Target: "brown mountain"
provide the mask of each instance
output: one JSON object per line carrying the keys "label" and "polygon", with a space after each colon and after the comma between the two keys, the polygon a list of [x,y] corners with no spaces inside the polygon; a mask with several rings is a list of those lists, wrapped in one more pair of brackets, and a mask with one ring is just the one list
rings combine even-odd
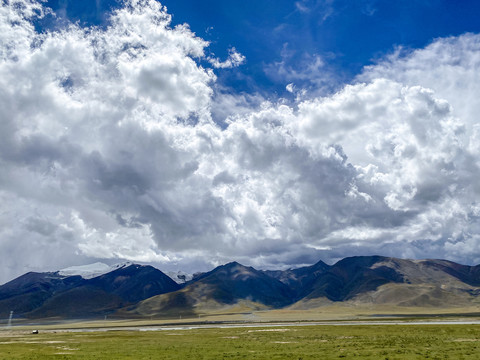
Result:
{"label": "brown mountain", "polygon": [[241,303],[248,307],[278,308],[290,304],[294,298],[294,292],[289,286],[266,274],[251,267],[244,266],[236,262],[232,262],[218,267],[211,271],[196,278],[184,288],[172,293],[156,296],[141,302],[134,308],[129,310],[131,314],[146,315],[163,315],[194,314],[202,311],[201,309],[231,306]]}
{"label": "brown mountain", "polygon": [[301,299],[312,291],[315,283],[321,277],[331,268],[321,260],[314,265],[282,271],[277,270],[271,271],[263,271],[268,275],[279,280],[289,286],[295,294],[295,299]]}
{"label": "brown mountain", "polygon": [[295,306],[304,307],[310,303],[314,306],[321,299],[336,302],[349,302],[357,304],[389,304],[397,306],[440,306],[444,307],[474,305],[479,301],[480,267],[460,265],[446,260],[411,260],[373,256],[345,258],[332,266],[319,277],[308,289],[304,289],[306,294]]}
{"label": "brown mountain", "polygon": [[91,279],[84,279],[79,276],[62,276],[57,273],[28,273],[0,287],[0,313],[5,315],[14,310],[15,315],[30,318],[60,317],[65,318],[84,318],[101,315],[109,314],[120,308],[159,294],[178,290],[180,286],[159,270],[151,266],[133,265],[124,266],[110,272]]}
{"label": "brown mountain", "polygon": [[0,316],[6,318],[12,309],[16,316],[34,318],[50,317],[73,318],[86,318],[109,314],[120,316],[188,316],[214,311],[249,312],[253,309],[272,309],[289,307],[293,309],[311,309],[325,304],[345,303],[350,306],[361,305],[389,305],[405,307],[446,307],[471,306],[480,304],[480,266],[461,265],[447,260],[413,260],[374,256],[359,256],[342,259],[333,266],[320,262],[310,266],[282,271],[261,271],[233,262],[216,268],[209,272],[198,275],[182,287],[158,270],[150,266],[130,265],[90,279],[85,279],[80,276],[62,276],[58,273],[28,273],[0,287]]}
{"label": "brown mountain", "polygon": [[84,284],[85,280],[79,276],[65,277],[60,276],[56,273],[50,272],[45,273],[29,272],[1,286],[0,287],[0,318],[6,318],[11,310],[16,314],[23,314],[28,313],[43,305],[45,301],[53,296],[57,293],[65,291]]}

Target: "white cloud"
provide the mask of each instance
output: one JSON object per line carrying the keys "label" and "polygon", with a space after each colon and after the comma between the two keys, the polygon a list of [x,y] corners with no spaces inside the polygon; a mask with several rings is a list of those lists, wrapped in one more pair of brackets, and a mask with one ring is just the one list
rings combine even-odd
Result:
{"label": "white cloud", "polygon": [[320,15],[320,18],[316,21],[322,22],[324,21],[333,15],[335,11],[333,6],[334,0],[302,0],[294,2],[296,10],[302,14],[307,15],[312,13],[316,13],[316,16]]}
{"label": "white cloud", "polygon": [[240,53],[233,47],[228,50],[229,57],[228,55],[228,59],[222,62],[220,59],[217,58],[209,57],[208,60],[213,67],[216,68],[230,68],[237,67],[241,65],[245,62],[246,58],[245,56]]}
{"label": "white cloud", "polygon": [[385,201],[394,210],[417,210],[418,203],[409,200],[421,198],[424,192],[429,192],[429,196],[440,196],[440,193],[434,194],[436,181],[442,185],[435,190],[443,192],[449,181],[455,181],[452,167],[456,162],[458,167],[469,155],[465,152],[466,140],[463,126],[451,113],[447,101],[435,99],[433,91],[419,87],[408,87],[389,80],[379,79],[367,84],[360,84],[348,86],[342,91],[329,98],[305,102],[299,105],[299,119],[292,123],[300,140],[314,151],[322,152],[324,143],[340,144],[359,173],[360,177],[376,187],[386,189]]}
{"label": "white cloud", "polygon": [[288,92],[293,93],[294,93],[295,87],[293,83],[289,83],[288,85],[287,83],[286,89]]}
{"label": "white cloud", "polygon": [[[161,226],[162,219],[142,218],[142,212],[153,212],[154,205],[168,222],[169,201],[175,204],[174,194],[179,193],[197,166],[195,154],[185,150],[182,143],[190,133],[192,123],[208,122],[212,91],[210,84],[216,79],[211,70],[200,67],[194,59],[202,56],[206,42],[196,37],[184,26],[169,28],[170,17],[156,1],[128,1],[125,8],[114,13],[111,26],[106,29],[82,29],[73,25],[61,31],[36,34],[20,6],[2,6],[0,14],[3,38],[12,40],[2,42],[2,60],[0,64],[1,130],[0,160],[3,171],[0,180],[5,193],[12,203],[25,206],[15,209],[16,224],[3,239],[6,255],[19,236],[29,241],[45,241],[45,250],[49,241],[55,242],[60,265],[64,266],[63,259],[71,259],[76,251],[90,256],[94,253],[101,257],[124,257],[133,259],[148,258],[141,253],[162,254],[141,228],[150,228],[150,222],[156,221]],[[86,236],[86,231],[72,225],[73,214],[96,235],[94,242]],[[117,219],[126,213],[137,228],[129,228],[127,224],[120,225]],[[29,247],[38,254],[37,263],[44,262],[50,252]],[[34,266],[28,255],[19,266]],[[58,229],[45,238],[45,229]],[[37,3],[24,3],[33,8],[42,9]],[[10,219],[11,211],[0,216]],[[185,203],[182,211],[188,211]]]}
{"label": "white cloud", "polygon": [[[277,82],[295,83],[297,97],[296,101],[301,101],[306,95],[310,98],[327,94],[332,92],[340,87],[340,81],[341,75],[332,69],[328,61],[325,61],[324,57],[317,54],[313,54],[305,53],[299,54],[292,50],[290,44],[284,43],[281,54],[282,58],[278,61],[264,65],[264,71],[267,76]],[[334,56],[330,54],[324,54],[331,61]]]}
{"label": "white cloud", "polygon": [[477,95],[480,88],[478,68],[480,61],[480,35],[467,33],[458,37],[453,37],[438,39],[423,49],[407,51],[400,48],[378,64],[366,68],[363,73],[358,77],[360,81],[370,81],[377,78],[387,78],[411,86],[419,85],[434,91],[437,98],[446,100],[453,108],[453,114],[460,119],[469,130],[477,123],[476,114],[480,109],[480,101]]}
{"label": "white cloud", "polygon": [[[2,281],[28,270],[56,269],[78,264],[88,258],[122,258],[171,266],[207,266],[235,259],[255,266],[276,266],[312,263],[321,257],[325,260],[356,254],[381,253],[387,255],[423,257],[445,257],[464,262],[478,261],[479,203],[478,199],[479,151],[478,98],[479,39],[474,35],[439,40],[426,48],[403,56],[397,54],[364,71],[357,81],[334,94],[286,105],[282,101],[266,102],[258,96],[230,94],[216,86],[214,71],[198,65],[208,43],[196,37],[186,26],[170,27],[170,17],[155,0],[131,1],[113,15],[110,27],[83,29],[73,25],[56,32],[36,34],[26,15],[4,5],[0,10],[1,41],[0,84],[0,231],[2,260],[6,268]],[[229,60],[234,67],[245,60],[232,48]],[[25,2],[29,13],[41,9],[36,2]],[[319,71],[321,58],[315,58],[312,74]],[[293,73],[291,80],[301,79],[306,73]]]}

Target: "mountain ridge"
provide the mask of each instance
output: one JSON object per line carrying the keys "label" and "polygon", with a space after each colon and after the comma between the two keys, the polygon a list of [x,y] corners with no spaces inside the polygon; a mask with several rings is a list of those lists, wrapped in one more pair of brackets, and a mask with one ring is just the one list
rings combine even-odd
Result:
{"label": "mountain ridge", "polygon": [[[66,272],[28,273],[0,286],[0,316],[5,316],[12,310],[19,316],[30,318],[54,317],[67,318],[85,318],[108,314],[125,317],[194,315],[226,308],[248,310],[289,308],[294,309],[312,309],[324,304],[339,303],[405,306],[450,307],[480,304],[480,265],[469,266],[442,259],[411,260],[376,255],[347,257],[331,265],[319,261],[313,265],[287,270],[260,270],[234,262],[227,263],[179,284],[159,270],[149,265],[126,264],[122,266],[112,267],[112,271],[93,277],[85,278],[79,275],[65,276]],[[88,268],[80,268],[81,272]]]}
{"label": "mountain ridge", "polygon": [[110,314],[120,308],[158,294],[178,290],[180,286],[159,270],[149,265],[126,264],[109,272],[90,279],[84,279],[80,275],[68,276],[59,275],[59,272],[35,273],[30,272],[0,286],[0,316],[4,316],[8,312],[13,311],[28,318],[51,317],[58,316],[67,318]]}

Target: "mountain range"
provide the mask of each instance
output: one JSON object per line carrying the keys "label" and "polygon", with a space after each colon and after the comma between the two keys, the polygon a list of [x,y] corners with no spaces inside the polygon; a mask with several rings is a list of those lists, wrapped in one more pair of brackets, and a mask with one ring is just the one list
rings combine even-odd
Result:
{"label": "mountain range", "polygon": [[185,273],[175,273],[176,281],[152,266],[128,263],[110,267],[99,264],[88,267],[70,268],[55,272],[38,273],[30,272],[0,286],[0,318],[7,318],[11,310],[16,316],[26,318],[92,318],[104,315],[122,317],[168,317],[182,315],[191,316],[227,308],[232,310],[239,309],[261,310],[285,308],[292,309],[313,309],[326,304],[347,303],[352,305],[365,304],[386,304],[405,307],[448,307],[472,306],[480,304],[480,265],[474,266],[461,265],[447,260],[413,260],[376,256],[357,256],[343,259],[331,266],[321,261],[313,265],[290,270],[262,271],[233,262],[218,267],[209,272],[191,276]]}

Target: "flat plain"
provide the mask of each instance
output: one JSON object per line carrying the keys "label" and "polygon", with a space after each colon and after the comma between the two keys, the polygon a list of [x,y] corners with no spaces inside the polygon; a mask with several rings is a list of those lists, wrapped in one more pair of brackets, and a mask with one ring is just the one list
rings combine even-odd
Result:
{"label": "flat plain", "polygon": [[480,325],[471,324],[455,325],[440,325],[436,324],[418,325],[403,325],[351,325],[347,326],[329,325],[248,327],[224,328],[196,328],[185,330],[173,328],[157,331],[89,331],[42,330],[36,335],[26,330],[0,330],[0,359],[7,359],[260,359],[455,359],[480,359]]}

